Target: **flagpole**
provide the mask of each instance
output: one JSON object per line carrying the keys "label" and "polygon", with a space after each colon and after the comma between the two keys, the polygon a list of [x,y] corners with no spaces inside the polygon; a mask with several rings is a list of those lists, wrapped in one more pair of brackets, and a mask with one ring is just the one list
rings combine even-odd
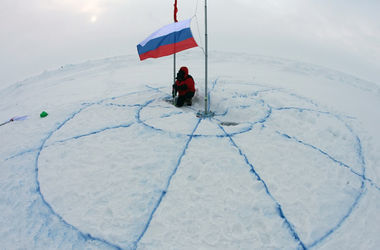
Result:
{"label": "flagpole", "polygon": [[203,115],[200,115],[205,118],[209,118],[214,116],[214,112],[213,112],[209,110],[209,103],[208,84],[208,38],[207,19],[207,0],[205,0],[205,110]]}
{"label": "flagpole", "polygon": [[173,84],[175,84],[176,80],[176,53],[174,53],[173,56]]}
{"label": "flagpole", "polygon": [[204,113],[206,117],[208,114],[208,91],[207,87],[208,83],[208,42],[207,23],[207,0],[205,0],[205,111]]}
{"label": "flagpole", "polygon": [[[175,84],[176,80],[176,53],[174,53],[173,56],[173,85]],[[178,8],[177,7],[177,0],[175,0],[174,5],[174,21],[175,23],[178,22],[177,17]],[[176,40],[174,41],[174,45],[175,47]],[[174,95],[173,97],[173,102],[174,100]],[[174,50],[175,52],[175,49]]]}
{"label": "flagpole", "polygon": [[197,114],[197,117],[204,118],[210,118],[214,116],[215,115],[214,112],[210,111],[209,109],[208,90],[208,39],[207,20],[207,0],[205,0],[205,7],[204,5],[205,17],[205,88],[204,99],[205,103],[204,112],[199,111]]}

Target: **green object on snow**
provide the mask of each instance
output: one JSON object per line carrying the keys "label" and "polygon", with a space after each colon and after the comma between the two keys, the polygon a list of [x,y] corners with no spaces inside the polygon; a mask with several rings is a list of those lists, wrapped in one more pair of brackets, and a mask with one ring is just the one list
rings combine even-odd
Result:
{"label": "green object on snow", "polygon": [[44,111],[43,111],[40,115],[41,118],[45,118],[44,117],[48,116],[48,113]]}

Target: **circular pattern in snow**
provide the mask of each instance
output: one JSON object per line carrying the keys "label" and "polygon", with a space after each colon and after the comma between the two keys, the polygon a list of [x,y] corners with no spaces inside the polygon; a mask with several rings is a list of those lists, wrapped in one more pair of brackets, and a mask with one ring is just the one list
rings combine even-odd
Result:
{"label": "circular pattern in snow", "polygon": [[85,105],[60,125],[42,145],[38,159],[38,179],[42,195],[53,211],[65,222],[94,240],[99,240],[115,247],[149,249],[153,247],[164,249],[208,246],[219,249],[285,248],[312,247],[328,237],[340,227],[360,200],[365,183],[364,176],[365,167],[359,138],[340,116],[322,110],[312,101],[284,91],[254,84],[232,84],[215,82],[211,94],[211,106],[216,115],[212,118],[199,119],[194,115],[203,106],[198,99],[192,107],[177,108],[163,100],[167,96],[157,89],[130,94]]}
{"label": "circular pattern in snow", "polygon": [[[261,100],[247,95],[239,95],[235,93],[223,93],[233,98],[230,100],[226,99],[221,101],[222,103],[216,107],[214,111],[216,120],[205,120],[194,134],[197,136],[227,136],[224,132],[219,129],[218,125],[225,125],[229,134],[237,134],[244,133],[252,129],[253,125],[265,122],[271,113],[271,108]],[[160,100],[156,100],[146,105],[139,113],[139,120],[145,125],[158,130],[184,135],[190,135],[197,120],[194,116],[197,111],[196,108],[186,106],[180,109],[173,109],[172,103],[164,103]],[[200,105],[195,105],[200,109]]]}

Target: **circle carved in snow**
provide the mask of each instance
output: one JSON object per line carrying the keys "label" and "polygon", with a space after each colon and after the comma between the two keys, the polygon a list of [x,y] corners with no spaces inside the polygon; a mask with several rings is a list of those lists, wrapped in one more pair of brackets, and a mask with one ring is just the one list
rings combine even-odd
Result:
{"label": "circle carved in snow", "polygon": [[180,242],[185,245],[196,245],[206,241],[210,246],[221,247],[221,243],[238,248],[242,243],[259,248],[272,243],[281,245],[273,247],[312,247],[333,233],[350,214],[362,195],[364,167],[360,140],[342,117],[321,109],[318,105],[308,99],[286,91],[255,84],[240,84],[216,83],[211,93],[211,109],[216,114],[213,118],[199,119],[195,114],[204,105],[199,98],[191,107],[177,108],[165,101],[166,95],[157,89],[134,93],[85,105],[59,127],[43,145],[38,158],[38,178],[42,195],[54,212],[65,222],[84,234],[113,246],[127,248],[155,246],[162,249]]}

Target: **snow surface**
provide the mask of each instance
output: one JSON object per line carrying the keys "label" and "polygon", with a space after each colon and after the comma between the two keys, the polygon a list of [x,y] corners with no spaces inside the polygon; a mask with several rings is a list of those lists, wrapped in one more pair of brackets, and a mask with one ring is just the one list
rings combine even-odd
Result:
{"label": "snow surface", "polygon": [[[272,57],[216,52],[210,53],[210,108],[216,115],[212,118],[198,119],[195,114],[203,108],[203,62],[199,53],[193,50],[178,55],[178,62],[188,66],[197,83],[198,92],[191,107],[176,108],[166,101],[171,93],[172,58],[138,62],[137,56],[124,56],[66,66],[17,83],[0,92],[0,120],[5,122],[15,115],[29,115],[29,120],[12,122],[0,127],[1,148],[0,153],[0,210],[0,249],[287,249],[378,249],[380,245],[380,131],[380,89],[378,85],[323,67]],[[44,110],[50,114],[42,120],[38,114]]]}

